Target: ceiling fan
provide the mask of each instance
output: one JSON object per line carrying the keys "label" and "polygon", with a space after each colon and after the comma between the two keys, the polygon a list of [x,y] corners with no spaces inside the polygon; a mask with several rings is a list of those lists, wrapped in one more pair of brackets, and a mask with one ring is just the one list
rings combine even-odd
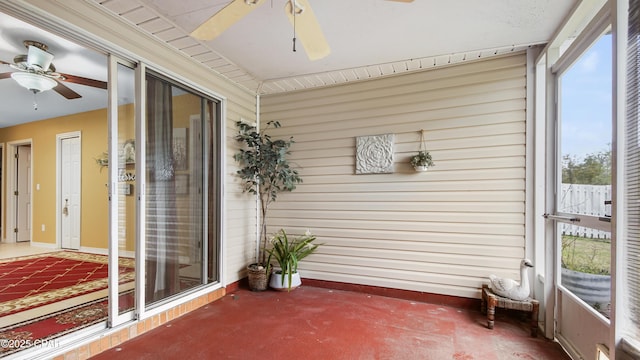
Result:
{"label": "ceiling fan", "polygon": [[[310,60],[318,60],[330,54],[331,50],[323,34],[320,26],[307,0],[286,0],[285,9],[286,14],[294,28],[293,51],[296,51],[295,45],[298,36]],[[219,11],[193,31],[191,34],[194,38],[202,40],[213,40],[238,21],[264,3],[264,0],[234,0]],[[408,3],[415,1],[413,0],[386,0],[388,1]]]}
{"label": "ceiling fan", "polygon": [[106,82],[78,76],[56,72],[56,69],[52,62],[54,55],[48,52],[48,46],[40,42],[31,40],[22,41],[29,53],[15,56],[12,63],[7,62],[0,60],[0,64],[8,65],[18,71],[0,73],[0,79],[12,78],[20,85],[34,93],[34,94],[52,89],[67,99],[74,99],[81,98],[81,95],[63,84],[62,82],[69,82],[104,89],[108,88]]}

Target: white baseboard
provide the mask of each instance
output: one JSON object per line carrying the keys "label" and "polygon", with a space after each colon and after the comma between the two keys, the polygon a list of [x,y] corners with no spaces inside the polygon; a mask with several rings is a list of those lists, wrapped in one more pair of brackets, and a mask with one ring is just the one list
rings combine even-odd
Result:
{"label": "white baseboard", "polygon": [[31,246],[38,247],[53,249],[57,249],[57,244],[53,243],[47,243],[31,241],[30,244]]}
{"label": "white baseboard", "polygon": [[89,247],[85,247],[81,246],[77,251],[94,254],[104,255],[108,255],[108,249],[100,248]]}

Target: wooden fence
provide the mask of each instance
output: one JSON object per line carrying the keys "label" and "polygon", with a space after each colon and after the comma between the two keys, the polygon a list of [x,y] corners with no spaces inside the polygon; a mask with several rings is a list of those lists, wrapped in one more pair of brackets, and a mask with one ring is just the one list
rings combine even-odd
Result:
{"label": "wooden fence", "polygon": [[[611,216],[611,205],[605,202],[611,200],[611,185],[593,185],[571,184],[562,184],[562,190],[559,208],[559,212],[606,217]],[[564,223],[560,223],[563,235],[569,235],[601,239],[610,239],[612,233]]]}

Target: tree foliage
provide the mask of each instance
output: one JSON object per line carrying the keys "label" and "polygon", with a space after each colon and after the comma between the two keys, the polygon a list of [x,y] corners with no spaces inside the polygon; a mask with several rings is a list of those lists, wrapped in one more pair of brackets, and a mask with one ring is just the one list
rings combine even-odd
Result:
{"label": "tree foliage", "polygon": [[240,121],[235,124],[239,128],[236,140],[243,143],[245,147],[235,154],[234,159],[242,166],[236,173],[243,181],[242,185],[243,191],[255,194],[259,197],[261,206],[261,231],[262,245],[257,260],[264,265],[265,261],[265,249],[267,240],[266,227],[267,229],[266,216],[269,205],[276,200],[279,193],[285,191],[293,191],[302,180],[297,171],[290,166],[287,157],[290,153],[289,149],[294,142],[292,137],[287,140],[279,139],[273,139],[265,131],[272,127],[276,128],[280,127],[280,123],[276,121],[270,121],[261,133],[255,127]]}
{"label": "tree foliage", "polygon": [[575,156],[567,155],[563,156],[562,179],[563,183],[572,184],[611,185],[611,150],[586,155],[585,159],[579,160]]}

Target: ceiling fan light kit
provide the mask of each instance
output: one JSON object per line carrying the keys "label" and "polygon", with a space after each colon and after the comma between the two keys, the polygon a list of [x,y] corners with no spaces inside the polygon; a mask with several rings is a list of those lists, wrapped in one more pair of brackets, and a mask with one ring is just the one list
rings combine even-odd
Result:
{"label": "ceiling fan light kit", "polygon": [[41,71],[49,71],[50,66],[54,57],[53,55],[33,45],[29,45],[28,47],[27,66],[31,68],[37,69]]}
{"label": "ceiling fan light kit", "polygon": [[[0,60],[0,65],[7,65],[17,71],[0,73],[0,79],[4,79],[10,77],[14,80],[21,86],[29,90],[35,94],[52,89],[67,99],[77,99],[82,97],[82,96],[61,82],[68,82],[103,89],[107,89],[107,83],[103,81],[68,74],[58,73],[53,63],[54,55],[48,52],[48,46],[38,41],[30,40],[24,40],[23,43],[28,50],[28,54],[20,54],[15,56],[13,63]],[[37,108],[34,94],[34,108]]]}
{"label": "ceiling fan light kit", "polygon": [[51,89],[57,85],[56,81],[48,77],[29,72],[15,72],[10,75],[19,85],[35,93],[46,91]]}

